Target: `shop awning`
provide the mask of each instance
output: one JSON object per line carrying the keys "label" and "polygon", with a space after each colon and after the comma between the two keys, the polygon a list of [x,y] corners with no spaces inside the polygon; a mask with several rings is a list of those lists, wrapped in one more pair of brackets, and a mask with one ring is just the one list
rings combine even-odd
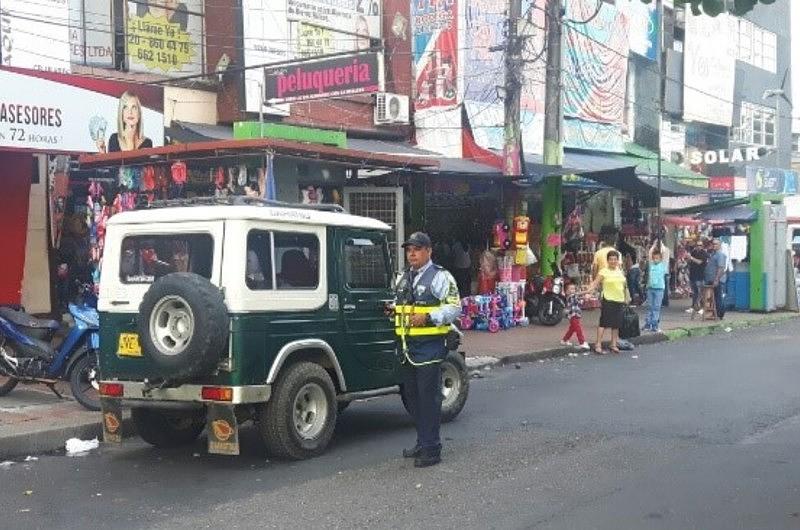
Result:
{"label": "shop awning", "polygon": [[[661,182],[662,196],[682,196],[705,195],[715,195],[719,193],[706,187],[692,186],[684,184],[667,177],[662,177]],[[639,175],[637,178],[642,182],[650,187],[657,192],[658,186],[658,178],[655,176],[649,176]]]}
{"label": "shop awning", "polygon": [[[632,163],[635,163],[637,175],[648,176],[658,176],[658,155],[654,152],[634,143],[627,143],[625,147],[628,155],[613,155],[627,160]],[[694,180],[707,182],[707,177],[668,161],[661,160],[661,175],[670,179],[687,180]],[[706,183],[701,187],[707,187]]]}
{"label": "shop awning", "polygon": [[670,216],[661,216],[661,222],[663,225],[674,226],[695,226],[700,224],[699,220],[692,217]]}
{"label": "shop awning", "polygon": [[749,205],[738,205],[714,210],[706,211],[698,214],[697,218],[707,222],[714,223],[751,222],[757,220],[757,212],[752,209]]}
{"label": "shop awning", "polygon": [[279,156],[286,156],[337,164],[350,168],[367,169],[390,169],[437,170],[440,164],[435,158],[377,153],[348,148],[344,149],[334,146],[268,138],[246,140],[224,140],[206,141],[127,151],[90,155],[82,155],[79,160],[82,169],[112,167],[123,165],[162,163],[175,160],[189,161],[195,159],[254,156],[263,156],[268,150]]}
{"label": "shop awning", "polygon": [[218,140],[233,140],[233,129],[229,126],[202,124],[173,120],[171,125],[165,128],[165,135],[169,137],[172,142],[177,143],[191,143]]}
{"label": "shop awning", "polygon": [[419,148],[406,142],[391,141],[375,139],[348,138],[348,146],[352,148],[370,152],[403,155],[434,159],[438,162],[438,174],[446,174],[480,176],[501,177],[502,173],[495,167],[468,159],[445,157],[437,153]]}

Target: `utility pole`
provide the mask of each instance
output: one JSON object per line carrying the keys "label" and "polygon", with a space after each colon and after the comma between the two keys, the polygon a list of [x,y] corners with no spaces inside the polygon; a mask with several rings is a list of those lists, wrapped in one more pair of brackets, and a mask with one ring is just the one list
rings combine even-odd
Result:
{"label": "utility pole", "polygon": [[[546,37],[547,54],[546,59],[544,146],[543,161],[545,165],[563,166],[562,125],[562,30],[562,0],[547,0],[545,15],[547,32]],[[562,176],[545,177],[542,196],[543,202],[542,210],[540,271],[545,277],[554,274],[554,265],[560,261],[560,237],[557,244],[551,246],[553,236],[560,236],[561,231],[562,201]]]}
{"label": "utility pole", "polygon": [[659,77],[658,112],[657,181],[657,236],[661,238],[662,222],[661,224],[662,212],[662,131],[663,127],[662,123],[664,111],[665,88],[666,74],[664,67],[664,41],[663,30],[664,26],[663,19],[663,0],[656,0],[656,11],[659,24],[657,42],[657,65]]}
{"label": "utility pole", "polygon": [[504,109],[504,175],[518,177],[522,175],[523,164],[522,160],[521,143],[520,105],[521,94],[522,64],[522,53],[521,39],[518,34],[518,24],[522,14],[522,0],[509,0],[507,38],[505,53],[505,86]]}

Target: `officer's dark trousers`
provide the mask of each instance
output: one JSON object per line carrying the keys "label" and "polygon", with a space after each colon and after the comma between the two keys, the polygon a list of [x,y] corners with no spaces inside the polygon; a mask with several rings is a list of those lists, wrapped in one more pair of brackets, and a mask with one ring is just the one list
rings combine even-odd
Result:
{"label": "officer's dark trousers", "polygon": [[441,448],[440,435],[440,428],[442,395],[441,380],[442,376],[441,369],[441,363],[415,367],[406,362],[405,367],[404,386],[405,396],[408,402],[408,407],[414,419],[417,432],[417,446],[428,449],[437,449]]}

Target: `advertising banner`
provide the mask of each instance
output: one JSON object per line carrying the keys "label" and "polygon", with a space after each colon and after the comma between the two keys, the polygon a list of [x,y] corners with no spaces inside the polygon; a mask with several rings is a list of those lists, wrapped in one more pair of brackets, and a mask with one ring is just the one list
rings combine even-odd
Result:
{"label": "advertising banner", "polygon": [[70,42],[68,21],[69,17],[69,6],[66,0],[38,0],[34,2],[27,0],[1,0],[0,5],[0,58],[4,66],[65,73],[70,73]]}
{"label": "advertising banner", "polygon": [[111,29],[114,25],[112,15],[112,3],[107,0],[69,0],[69,33],[70,59],[73,64],[111,68],[114,68],[114,33]]}
{"label": "advertising banner", "polygon": [[691,10],[686,10],[686,29],[684,49],[684,106],[683,115],[684,121],[696,121],[728,127],[732,126],[736,52],[735,45],[737,40],[736,19],[724,13],[715,17],[691,15]]}
{"label": "advertising banner", "polygon": [[616,0],[615,5],[627,16],[629,23],[629,43],[630,51],[653,61],[657,60],[658,41],[660,30],[660,23],[655,1],[647,4],[639,0]]}
{"label": "advertising banner", "polygon": [[163,88],[54,73],[12,70],[0,68],[0,84],[3,88],[0,94],[0,147],[46,151],[86,153],[127,150],[137,148],[163,145]]}
{"label": "advertising banner", "polygon": [[382,84],[379,52],[367,52],[358,54],[267,68],[264,69],[265,88],[265,100],[272,103],[285,103],[357,94],[378,92]]}
{"label": "advertising banner", "polygon": [[[293,32],[297,56],[306,57],[344,51],[358,51],[370,49],[370,39],[381,39],[381,0],[286,0],[286,18],[294,23]],[[280,2],[270,2],[273,5]]]}
{"label": "advertising banner", "polygon": [[149,0],[147,1],[128,1],[125,33],[128,67],[130,71],[172,76],[199,74],[203,71],[204,58],[203,49],[203,10],[204,2],[200,0]]}
{"label": "advertising banner", "polygon": [[765,193],[794,195],[798,194],[798,173],[794,171],[775,168],[763,168],[750,166],[746,168],[747,189],[748,193]]}
{"label": "advertising banner", "polygon": [[588,121],[622,125],[625,99],[628,56],[628,18],[614,6],[604,3],[595,17],[591,18],[597,10],[597,3],[593,0],[567,0],[567,19],[574,21],[565,23],[564,90],[564,115]]}
{"label": "advertising banner", "polygon": [[[464,84],[464,94],[465,106],[476,143],[483,148],[501,150],[504,142],[504,106],[497,94],[497,87],[505,84],[504,53],[490,50],[505,43],[504,28],[506,2],[502,0],[468,0],[466,10]],[[522,142],[525,152],[541,154],[543,149],[544,101],[544,56],[538,57],[544,43],[544,0],[524,0],[522,12],[527,15],[519,26],[520,33],[528,38],[523,57],[526,61],[523,71],[524,78],[521,101],[521,116]]]}
{"label": "advertising banner", "polygon": [[454,107],[458,102],[458,0],[442,0],[440,1],[413,1],[411,11],[413,43],[414,73],[415,77],[415,111],[438,107]]}

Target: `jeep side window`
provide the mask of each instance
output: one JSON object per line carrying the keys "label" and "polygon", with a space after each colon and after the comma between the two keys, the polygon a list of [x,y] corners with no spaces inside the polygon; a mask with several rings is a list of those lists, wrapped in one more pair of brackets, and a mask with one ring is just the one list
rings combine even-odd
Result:
{"label": "jeep side window", "polygon": [[274,252],[276,267],[277,290],[314,289],[319,285],[319,241],[316,235],[284,232],[274,232]]}
{"label": "jeep side window", "polygon": [[145,235],[129,236],[123,239],[120,263],[120,279],[124,284],[153,283],[157,278],[173,272],[192,272],[207,278],[211,277],[213,258],[213,238],[208,234],[172,234],[170,235]]}
{"label": "jeep side window", "polygon": [[[319,240],[316,235],[284,232],[272,232],[260,230],[251,230],[248,234],[245,280],[248,288],[252,290],[282,290],[315,289],[319,284]],[[273,265],[275,269],[274,277],[276,285],[273,284]]]}
{"label": "jeep side window", "polygon": [[247,287],[252,290],[269,290],[273,289],[271,238],[270,232],[261,230],[251,230],[248,234],[245,279]]}
{"label": "jeep side window", "polygon": [[353,238],[347,240],[344,247],[345,269],[345,281],[348,289],[384,289],[389,288],[390,275],[389,273],[387,248],[384,240],[376,240],[365,238]]}

